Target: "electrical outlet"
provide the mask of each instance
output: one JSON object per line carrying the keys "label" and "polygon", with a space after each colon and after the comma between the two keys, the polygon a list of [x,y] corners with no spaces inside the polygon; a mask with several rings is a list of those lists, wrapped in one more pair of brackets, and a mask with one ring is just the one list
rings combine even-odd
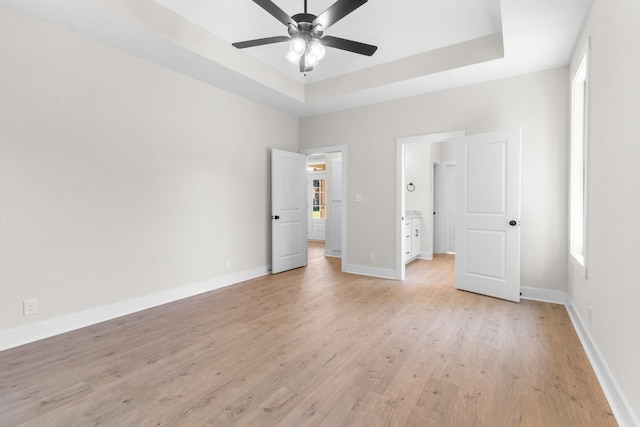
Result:
{"label": "electrical outlet", "polygon": [[375,253],[370,253],[369,258],[369,262],[373,262],[371,263],[375,262]]}
{"label": "electrical outlet", "polygon": [[230,270],[231,268],[231,260],[229,259],[228,258],[225,262],[225,270]]}
{"label": "electrical outlet", "polygon": [[24,316],[27,316],[35,314],[38,312],[37,298],[31,298],[33,299],[28,299],[23,301],[23,312]]}
{"label": "electrical outlet", "polygon": [[592,307],[590,306],[588,306],[588,322],[591,326],[592,322]]}

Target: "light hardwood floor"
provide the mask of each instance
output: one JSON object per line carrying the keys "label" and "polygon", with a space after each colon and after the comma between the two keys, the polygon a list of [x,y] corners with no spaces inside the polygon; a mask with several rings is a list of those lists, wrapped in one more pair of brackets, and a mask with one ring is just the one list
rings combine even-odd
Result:
{"label": "light hardwood floor", "polygon": [[339,273],[339,260],[324,258],[322,245],[311,244],[309,267],[253,280],[0,353],[0,426],[199,426],[203,425],[284,426],[608,426],[617,425],[563,306],[529,301],[514,304],[453,289],[453,256],[442,255],[431,262],[419,260],[407,265],[407,281],[400,282]]}

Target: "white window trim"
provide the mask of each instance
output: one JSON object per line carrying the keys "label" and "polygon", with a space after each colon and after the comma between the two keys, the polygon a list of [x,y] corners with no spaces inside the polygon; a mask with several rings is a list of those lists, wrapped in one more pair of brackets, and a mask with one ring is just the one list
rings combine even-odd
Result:
{"label": "white window trim", "polygon": [[[590,40],[588,38],[581,55],[581,59],[578,66],[573,74],[571,81],[571,125],[569,191],[569,258],[578,273],[587,279],[588,275],[588,192],[588,145],[589,137],[588,133],[589,123],[589,60]],[[575,128],[576,114],[574,107],[576,100],[576,93],[575,88],[581,81],[584,85],[583,94],[583,105],[582,130],[578,133],[582,135],[582,168],[583,172],[582,187],[582,253],[576,253],[573,248],[574,240],[572,218],[573,220],[573,198],[572,194],[573,190],[574,160],[574,145],[578,142],[574,139],[578,136]]]}

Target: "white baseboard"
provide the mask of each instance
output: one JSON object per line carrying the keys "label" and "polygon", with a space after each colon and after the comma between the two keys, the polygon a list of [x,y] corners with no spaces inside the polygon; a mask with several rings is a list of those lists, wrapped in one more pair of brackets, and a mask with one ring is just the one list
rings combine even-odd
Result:
{"label": "white baseboard", "polygon": [[386,269],[374,267],[370,267],[359,265],[348,264],[343,266],[343,272],[349,273],[380,278],[396,280],[396,271],[393,269]]}
{"label": "white baseboard", "polygon": [[590,335],[583,321],[574,307],[571,299],[566,292],[549,290],[536,288],[521,287],[521,298],[526,299],[565,305],[568,313],[587,356],[610,406],[618,424],[622,427],[640,427],[640,423],[638,419],[610,371],[605,361]]}
{"label": "white baseboard", "polygon": [[339,258],[343,257],[341,255],[341,251],[339,250],[335,250],[325,249],[325,256],[330,257]]}
{"label": "white baseboard", "polygon": [[566,308],[574,327],[601,386],[614,415],[620,427],[640,427],[640,422],[637,416],[628,402],[595,343],[592,338],[585,324],[575,308],[570,297],[567,297],[567,301]]}
{"label": "white baseboard", "polygon": [[[269,268],[266,266],[197,283],[76,313],[0,332],[0,351],[32,342],[143,310],[179,300],[269,274]],[[521,287],[522,298],[565,305],[575,329],[616,419],[621,427],[640,427],[640,423],[616,381],[568,295],[564,292],[533,288]],[[395,280],[395,270],[355,265],[345,265],[344,272]]]}
{"label": "white baseboard", "polygon": [[433,260],[433,252],[421,252],[418,256],[417,258],[419,259],[428,260]]}
{"label": "white baseboard", "polygon": [[46,338],[98,323],[189,297],[269,274],[268,267],[264,266],[254,269],[220,277],[156,293],[63,316],[0,332],[0,351]]}
{"label": "white baseboard", "polygon": [[525,299],[558,304],[567,305],[567,293],[562,291],[558,291],[536,288],[525,287],[521,287],[520,290],[522,299]]}

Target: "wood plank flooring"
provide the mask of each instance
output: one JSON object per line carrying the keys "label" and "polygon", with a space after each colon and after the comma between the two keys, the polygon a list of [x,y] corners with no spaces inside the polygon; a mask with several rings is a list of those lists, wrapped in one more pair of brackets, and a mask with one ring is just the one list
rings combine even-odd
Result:
{"label": "wood plank flooring", "polygon": [[311,244],[309,267],[253,280],[13,349],[0,352],[0,426],[202,426],[206,425],[259,426],[611,426],[617,425],[563,306],[529,301],[514,304],[453,289],[453,256],[443,255],[432,261],[416,260],[407,266],[407,281],[399,282],[340,273],[339,260],[323,257],[323,245]]}

